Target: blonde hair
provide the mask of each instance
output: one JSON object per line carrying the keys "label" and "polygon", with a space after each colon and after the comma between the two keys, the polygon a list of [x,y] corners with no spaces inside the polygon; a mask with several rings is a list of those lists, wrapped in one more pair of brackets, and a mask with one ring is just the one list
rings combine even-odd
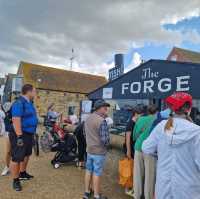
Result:
{"label": "blonde hair", "polygon": [[167,131],[169,131],[172,127],[173,129],[173,115],[170,115],[170,116],[165,126],[164,130]]}
{"label": "blonde hair", "polygon": [[[173,114],[171,114],[165,126],[164,130],[167,131],[171,130],[172,127],[173,129],[173,121],[174,123],[173,118]],[[193,122],[193,121],[189,115],[185,113],[185,119],[191,122]],[[183,114],[178,114],[177,112],[177,115],[181,115]]]}

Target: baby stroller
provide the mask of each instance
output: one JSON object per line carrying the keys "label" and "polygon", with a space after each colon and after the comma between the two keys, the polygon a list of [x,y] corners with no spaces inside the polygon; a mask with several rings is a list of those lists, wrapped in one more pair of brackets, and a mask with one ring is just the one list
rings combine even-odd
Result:
{"label": "baby stroller", "polygon": [[76,164],[77,160],[77,145],[75,137],[71,134],[66,134],[64,138],[64,140],[57,141],[56,143],[51,146],[51,151],[53,152],[57,152],[54,157],[52,161],[51,162],[54,167],[56,169],[60,167],[60,165],[68,163],[68,164],[73,163],[74,163]]}
{"label": "baby stroller", "polygon": [[55,156],[54,157],[51,162],[51,163],[56,169],[60,167],[61,165],[66,164],[76,164],[77,160],[77,144],[76,139],[74,135],[67,132],[57,124],[55,120],[50,120],[49,122],[45,121],[44,124],[46,128],[46,130],[40,140],[42,150],[45,152],[56,152]]}

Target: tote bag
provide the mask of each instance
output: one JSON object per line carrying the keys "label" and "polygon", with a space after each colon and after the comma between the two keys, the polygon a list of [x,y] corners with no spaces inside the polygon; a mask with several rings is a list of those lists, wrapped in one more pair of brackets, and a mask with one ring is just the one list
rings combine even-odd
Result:
{"label": "tote bag", "polygon": [[132,188],[133,186],[133,160],[131,159],[125,158],[119,161],[119,184],[123,186],[124,187],[128,188]]}

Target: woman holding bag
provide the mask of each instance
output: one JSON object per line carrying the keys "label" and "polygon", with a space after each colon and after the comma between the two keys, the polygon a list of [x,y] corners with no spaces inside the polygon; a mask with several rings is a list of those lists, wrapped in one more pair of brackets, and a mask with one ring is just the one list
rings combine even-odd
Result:
{"label": "woman holding bag", "polygon": [[142,146],[143,142],[147,139],[150,134],[151,128],[153,123],[156,118],[157,108],[155,105],[150,105],[148,108],[148,115],[140,117],[137,121],[133,132],[133,138],[135,142],[135,146],[133,146],[135,150],[134,165],[134,198],[136,199],[140,199],[145,196],[145,199],[152,199],[154,198],[155,178],[156,163],[155,158],[144,154],[142,151]]}
{"label": "woman holding bag", "polygon": [[[131,178],[133,178],[133,163],[132,159],[134,159],[135,150],[134,149],[134,145],[135,143],[133,141],[133,130],[135,126],[135,124],[138,119],[144,112],[144,110],[143,105],[138,105],[133,108],[131,118],[130,118],[128,123],[126,127],[125,140],[125,150],[126,156],[127,158],[132,161],[132,165],[130,162],[129,164],[132,169],[131,173]],[[125,194],[132,197],[134,192],[133,189],[133,179],[131,179],[132,184],[131,186],[126,185],[125,188]]]}

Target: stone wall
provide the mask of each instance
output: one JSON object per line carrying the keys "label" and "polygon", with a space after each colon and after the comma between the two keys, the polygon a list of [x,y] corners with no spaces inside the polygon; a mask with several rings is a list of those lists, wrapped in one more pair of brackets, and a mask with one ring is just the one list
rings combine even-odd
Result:
{"label": "stone wall", "polygon": [[85,94],[71,93],[66,92],[50,91],[37,89],[37,96],[35,102],[38,113],[41,116],[46,114],[48,106],[49,107],[53,102],[55,105],[55,111],[61,113],[63,113],[64,116],[68,115],[68,110],[70,106],[75,106],[75,114],[78,115],[79,115],[80,107],[80,102],[85,99],[87,99],[86,95]]}

